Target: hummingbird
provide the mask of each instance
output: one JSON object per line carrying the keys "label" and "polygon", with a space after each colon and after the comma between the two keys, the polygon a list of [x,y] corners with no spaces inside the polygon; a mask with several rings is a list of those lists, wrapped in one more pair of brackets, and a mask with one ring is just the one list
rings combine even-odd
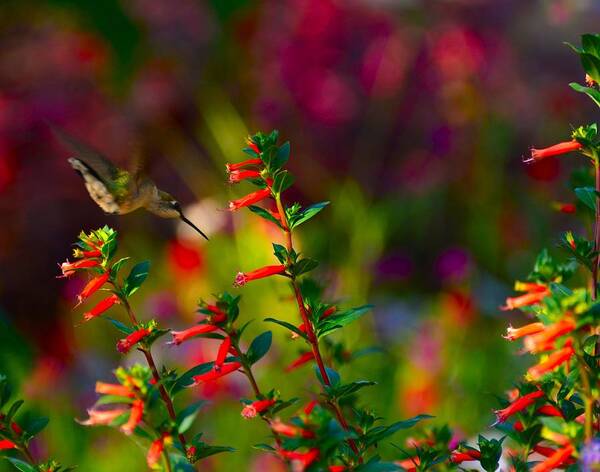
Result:
{"label": "hummingbird", "polygon": [[114,165],[108,158],[57,127],[51,126],[52,130],[57,136],[75,155],[67,160],[72,168],[83,178],[85,186],[91,198],[105,213],[113,215],[122,215],[132,212],[137,209],[142,208],[162,218],[178,218],[190,226],[207,240],[209,239],[198,227],[185,217],[180,204],[172,195],[157,188],[156,184],[143,171],[144,164],[140,161],[129,170],[122,169]]}

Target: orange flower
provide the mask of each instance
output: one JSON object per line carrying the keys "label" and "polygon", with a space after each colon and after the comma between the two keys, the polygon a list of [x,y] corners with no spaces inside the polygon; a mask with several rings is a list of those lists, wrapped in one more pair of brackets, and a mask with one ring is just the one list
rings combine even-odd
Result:
{"label": "orange flower", "polygon": [[16,444],[11,441],[7,439],[0,439],[0,451],[3,450],[13,449],[17,447]]}
{"label": "orange flower", "polygon": [[559,417],[563,417],[563,415],[561,411],[554,406],[552,405],[544,405],[536,410],[536,413],[541,415]]}
{"label": "orange flower", "polygon": [[229,183],[238,183],[244,180],[251,179],[256,179],[261,177],[261,173],[259,171],[251,170],[234,170],[230,172],[228,179]]}
{"label": "orange flower", "polygon": [[88,321],[102,314],[109,309],[115,304],[121,304],[120,300],[118,296],[113,294],[108,297],[102,300],[95,305],[92,309],[88,311],[83,314],[84,321]]}
{"label": "orange flower", "polygon": [[60,265],[62,273],[62,277],[68,277],[74,274],[78,270],[91,268],[100,266],[100,262],[96,260],[89,260],[85,259],[70,263],[68,260]]}
{"label": "orange flower", "polygon": [[301,355],[289,365],[285,368],[285,372],[289,372],[307,363],[313,359],[314,355],[312,351],[307,351],[309,352],[306,352]]}
{"label": "orange flower", "polygon": [[557,367],[570,360],[575,352],[570,344],[557,351],[549,355],[546,360],[532,367],[528,371],[528,375],[535,381],[545,374],[553,370]]}
{"label": "orange flower", "polygon": [[463,451],[452,451],[450,461],[455,464],[459,464],[465,462],[479,460],[481,456],[480,452],[476,450],[471,450],[470,449]]}
{"label": "orange flower", "polygon": [[494,411],[497,418],[497,420],[495,424],[505,422],[508,418],[517,413],[523,410],[535,402],[539,398],[543,397],[545,395],[543,391],[538,390],[522,396],[518,398],[514,401],[507,407],[503,409]]}
{"label": "orange flower", "polygon": [[574,319],[570,317],[567,317],[547,327],[540,333],[533,335],[527,336],[524,341],[524,345],[526,350],[533,353],[539,352],[543,350],[542,348],[549,345],[558,338],[573,331],[576,327]]}
{"label": "orange flower", "polygon": [[278,452],[281,457],[292,462],[292,468],[294,472],[302,472],[315,461],[316,461],[319,455],[319,449],[313,448],[308,451],[304,453],[296,451],[292,451],[280,450]]}
{"label": "orange flower", "polygon": [[308,430],[295,425],[284,423],[277,419],[271,423],[271,428],[274,432],[287,437],[300,437],[309,439],[310,438],[314,438],[315,436],[314,432]]}
{"label": "orange flower", "polygon": [[257,414],[260,414],[266,410],[274,404],[275,404],[275,400],[271,399],[264,400],[260,400],[256,401],[249,405],[245,405],[241,413],[242,417],[248,419],[256,417]]}
{"label": "orange flower", "polygon": [[187,329],[182,331],[172,331],[171,333],[173,337],[171,344],[179,345],[183,342],[198,335],[203,334],[210,333],[220,328],[214,325],[208,324],[200,324]]}
{"label": "orange flower", "polygon": [[153,441],[148,451],[146,459],[148,467],[152,469],[156,468],[160,460],[160,457],[164,450],[165,444],[170,440],[170,436],[164,433],[160,438]]}
{"label": "orange flower", "polygon": [[220,323],[227,320],[227,315],[220,309],[215,305],[206,304],[203,308],[211,312],[208,318],[212,324]]}
{"label": "orange flower", "polygon": [[195,386],[199,384],[215,380],[221,377],[225,376],[238,370],[242,365],[238,362],[233,362],[224,365],[218,370],[213,369],[203,374],[198,375],[193,377],[194,382],[191,386]]}
{"label": "orange flower", "polygon": [[224,363],[231,346],[231,340],[228,335],[222,342],[219,347],[216,359],[213,368],[218,371],[220,370]]}
{"label": "orange flower", "polygon": [[118,341],[117,346],[117,350],[121,353],[126,353],[135,345],[140,341],[151,333],[151,330],[146,328],[142,328],[135,331],[130,334],[125,338]]}
{"label": "orange flower", "polygon": [[240,287],[246,284],[247,282],[275,275],[284,273],[286,269],[285,265],[270,265],[245,273],[239,272],[236,276],[234,283],[234,286]]}
{"label": "orange flower", "polygon": [[563,142],[546,148],[541,149],[531,148],[531,157],[523,161],[527,163],[532,162],[536,162],[545,158],[564,154],[575,151],[581,150],[583,146],[575,140]]}
{"label": "orange flower", "polygon": [[543,462],[539,463],[533,467],[532,472],[549,472],[555,469],[561,465],[570,458],[575,449],[571,444],[557,450]]}
{"label": "orange flower", "polygon": [[134,431],[137,426],[142,421],[144,408],[144,403],[141,399],[136,399],[131,406],[129,420],[125,424],[121,426],[121,431],[127,435],[131,435]]}
{"label": "orange flower", "polygon": [[536,291],[528,293],[515,297],[510,297],[506,299],[506,304],[500,308],[505,311],[523,307],[528,306],[534,305],[539,303],[547,296],[551,293],[549,289],[545,289],[544,291]]}
{"label": "orange flower", "polygon": [[241,162],[232,164],[228,163],[226,165],[226,169],[228,173],[229,173],[242,169],[246,167],[260,165],[262,164],[262,160],[259,158],[252,158],[254,159],[249,159]]}
{"label": "orange flower", "polygon": [[514,328],[510,325],[507,329],[507,333],[504,338],[512,341],[528,335],[535,334],[540,332],[544,330],[545,326],[539,322],[534,322],[519,328]]}
{"label": "orange flower", "polygon": [[103,382],[96,382],[96,386],[95,388],[96,392],[100,394],[120,396],[131,398],[134,398],[134,394],[128,387],[118,384],[111,384]]}
{"label": "orange flower", "polygon": [[126,413],[130,409],[122,407],[124,408],[117,408],[108,410],[104,410],[90,409],[87,411],[89,416],[88,420],[81,421],[77,421],[82,425],[110,425],[113,421],[124,413]]}
{"label": "orange flower", "polygon": [[110,274],[109,272],[105,272],[105,273],[90,280],[78,296],[78,304],[82,303],[86,299],[93,294],[98,290],[108,281]]}
{"label": "orange flower", "polygon": [[229,211],[234,211],[239,209],[245,207],[255,204],[271,195],[271,191],[268,187],[251,193],[239,199],[229,202]]}

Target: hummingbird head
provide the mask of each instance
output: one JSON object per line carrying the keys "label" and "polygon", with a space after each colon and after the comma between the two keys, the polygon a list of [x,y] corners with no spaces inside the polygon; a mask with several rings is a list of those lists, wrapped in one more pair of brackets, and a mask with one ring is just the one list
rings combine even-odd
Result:
{"label": "hummingbird head", "polygon": [[203,232],[184,216],[180,203],[171,195],[168,193],[163,191],[159,191],[158,196],[158,200],[149,205],[147,209],[158,216],[165,218],[178,218],[182,221],[190,226],[207,240],[209,239]]}

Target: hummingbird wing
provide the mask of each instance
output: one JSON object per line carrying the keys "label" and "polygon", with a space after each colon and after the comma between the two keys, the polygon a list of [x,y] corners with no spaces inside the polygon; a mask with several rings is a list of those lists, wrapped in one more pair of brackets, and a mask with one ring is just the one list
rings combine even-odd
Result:
{"label": "hummingbird wing", "polygon": [[120,171],[111,161],[102,154],[90,146],[85,144],[63,130],[55,126],[51,126],[53,132],[65,146],[75,154],[75,158],[85,164],[88,168],[93,173],[108,186],[119,177]]}

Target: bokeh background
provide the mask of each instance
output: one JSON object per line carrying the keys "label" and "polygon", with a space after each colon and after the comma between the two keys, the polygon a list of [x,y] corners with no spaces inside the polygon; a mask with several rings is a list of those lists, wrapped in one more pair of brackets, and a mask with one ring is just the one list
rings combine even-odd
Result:
{"label": "bokeh background", "polygon": [[[322,262],[317,274],[328,284],[327,298],[342,305],[375,304],[373,313],[343,333],[350,352],[377,345],[384,351],[360,358],[340,371],[347,380],[365,377],[379,382],[362,399],[390,421],[425,411],[450,424],[467,437],[488,427],[497,396],[512,385],[530,361],[499,337],[507,324],[520,318],[498,310],[513,281],[527,273],[539,248],[555,246],[554,230],[573,226],[572,218],[552,211],[552,203],[569,197],[565,183],[572,165],[570,156],[524,167],[520,160],[530,145],[549,145],[568,138],[571,126],[593,119],[591,103],[568,88],[567,82],[584,80],[577,58],[562,43],[598,29],[600,4],[592,0],[167,0],[3,0],[0,9],[0,367],[19,388],[31,408],[50,417],[50,426],[34,451],[90,471],[144,470],[144,451],[109,428],[86,429],[75,422],[95,400],[94,381],[109,381],[120,358],[113,346],[118,333],[102,319],[76,328],[82,310],[73,310],[74,298],[83,281],[57,279],[57,263],[66,259],[78,232],[108,224],[120,231],[121,254],[153,261],[151,276],[134,301],[141,317],[156,317],[167,326],[184,327],[196,320],[196,300],[226,289],[243,293],[242,319],[255,319],[249,330],[260,333],[265,316],[296,319],[284,282],[271,279],[232,289],[234,273],[271,262],[270,242],[280,236],[250,213],[228,214],[226,203],[249,189],[225,185],[224,163],[243,159],[244,138],[252,132],[277,128],[292,144],[291,169],[298,178],[289,200],[305,203],[330,199],[332,206],[300,230],[300,249]],[[188,216],[212,236],[209,244],[175,223],[140,212],[122,218],[106,216],[89,199],[79,178],[66,163],[69,153],[52,138],[45,121],[57,123],[124,165],[140,149],[149,156],[152,177],[184,203]],[[211,442],[235,446],[239,451],[207,461],[203,470],[280,470],[250,445],[268,439],[262,423],[241,421],[238,398],[249,392],[242,378],[232,377],[188,395],[210,399],[197,424]],[[273,351],[259,364],[258,377],[264,388],[279,388],[285,396],[307,393],[314,374],[306,367],[285,375],[283,369],[302,347],[276,326]],[[184,369],[215,354],[213,341],[198,341],[159,353],[161,360]],[[139,360],[134,352],[123,363]]]}

